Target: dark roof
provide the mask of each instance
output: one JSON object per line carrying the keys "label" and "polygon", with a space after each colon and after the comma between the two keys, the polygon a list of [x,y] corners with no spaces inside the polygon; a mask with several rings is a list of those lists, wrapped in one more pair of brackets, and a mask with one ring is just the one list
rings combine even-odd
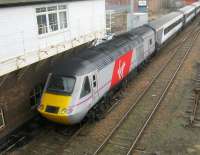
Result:
{"label": "dark roof", "polygon": [[31,5],[39,4],[48,3],[55,3],[62,2],[77,1],[85,1],[83,0],[0,0],[0,7],[7,7],[16,6]]}
{"label": "dark roof", "polygon": [[133,36],[134,34],[140,36],[145,36],[145,35],[153,32],[154,31],[150,28],[148,27],[150,26],[146,25],[141,27],[136,28],[132,31],[130,32]]}
{"label": "dark roof", "polygon": [[78,76],[86,74],[96,70],[100,70],[104,68],[106,66],[111,63],[126,52],[141,45],[143,42],[142,36],[138,35],[139,34],[145,34],[150,31],[152,32],[152,29],[142,26],[142,27],[131,31],[131,32],[118,36],[113,39],[112,40],[94,47],[80,51],[74,55],[63,59],[63,61],[56,65],[54,67],[53,73],[65,76],[74,76],[78,75]]}

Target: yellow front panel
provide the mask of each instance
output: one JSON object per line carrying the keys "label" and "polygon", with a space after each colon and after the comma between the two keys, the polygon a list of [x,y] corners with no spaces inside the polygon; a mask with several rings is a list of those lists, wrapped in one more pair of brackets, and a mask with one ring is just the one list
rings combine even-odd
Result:
{"label": "yellow front panel", "polygon": [[[54,121],[55,122],[61,123],[68,124],[70,123],[67,117],[67,111],[64,115],[64,113],[61,114],[62,109],[66,108],[67,110],[71,102],[71,96],[57,95],[56,94],[44,93],[42,96],[41,101],[41,105],[44,107],[41,109],[39,108],[38,110],[42,115],[43,116],[50,120]],[[59,107],[59,110],[57,114],[45,112],[46,107],[47,105],[52,106]]]}
{"label": "yellow front panel", "polygon": [[41,103],[45,105],[56,106],[61,108],[65,108],[69,107],[69,105],[71,101],[71,96],[57,95],[48,93],[44,93],[42,97]]}

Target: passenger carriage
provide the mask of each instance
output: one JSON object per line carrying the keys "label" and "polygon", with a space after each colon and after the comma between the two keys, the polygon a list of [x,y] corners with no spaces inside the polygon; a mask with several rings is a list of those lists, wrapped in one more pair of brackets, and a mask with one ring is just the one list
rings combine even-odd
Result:
{"label": "passenger carriage", "polygon": [[156,38],[156,43],[157,47],[161,47],[167,40],[175,34],[183,27],[184,21],[183,14],[180,12],[174,12],[167,14],[156,20],[152,21],[148,24],[155,32]]}
{"label": "passenger carriage", "polygon": [[196,15],[199,14],[200,10],[200,2],[196,2],[192,4],[195,8],[195,11]]}
{"label": "passenger carriage", "polygon": [[195,10],[195,6],[191,5],[188,5],[178,10],[184,14],[184,21],[185,23],[184,24],[186,25],[194,18],[196,14]]}

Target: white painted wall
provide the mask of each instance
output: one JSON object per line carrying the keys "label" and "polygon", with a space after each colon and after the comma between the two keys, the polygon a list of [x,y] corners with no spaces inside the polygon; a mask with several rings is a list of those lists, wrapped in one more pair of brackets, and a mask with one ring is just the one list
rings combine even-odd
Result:
{"label": "white painted wall", "polygon": [[134,28],[136,28],[143,25],[148,23],[148,13],[128,13],[127,16],[127,31],[129,31]]}
{"label": "white painted wall", "polygon": [[55,5],[56,3],[40,5],[22,6],[14,7],[0,8],[0,76],[28,65],[41,60],[57,54],[66,50],[87,42],[91,41],[96,38],[100,38],[104,35],[105,31],[105,0],[94,0],[92,1],[85,1],[67,2],[61,4],[67,4],[68,10],[68,28],[62,31],[49,33],[41,35],[38,34],[38,30],[36,14],[36,8],[46,6]]}

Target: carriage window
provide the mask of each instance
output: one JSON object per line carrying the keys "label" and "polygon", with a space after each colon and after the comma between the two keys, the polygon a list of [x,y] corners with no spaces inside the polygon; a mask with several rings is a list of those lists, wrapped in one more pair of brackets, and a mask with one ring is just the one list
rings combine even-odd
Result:
{"label": "carriage window", "polygon": [[87,95],[91,92],[89,80],[88,76],[86,77],[85,77],[82,89],[80,97],[81,98]]}
{"label": "carriage window", "polygon": [[5,127],[4,115],[3,112],[2,108],[0,108],[0,129],[4,127]]}
{"label": "carriage window", "polygon": [[188,17],[195,13],[195,10],[187,14],[187,18]]}
{"label": "carriage window", "polygon": [[169,26],[166,28],[165,27],[164,34],[166,35],[168,33],[182,22],[183,22],[182,18],[180,19],[174,23],[173,23]]}

